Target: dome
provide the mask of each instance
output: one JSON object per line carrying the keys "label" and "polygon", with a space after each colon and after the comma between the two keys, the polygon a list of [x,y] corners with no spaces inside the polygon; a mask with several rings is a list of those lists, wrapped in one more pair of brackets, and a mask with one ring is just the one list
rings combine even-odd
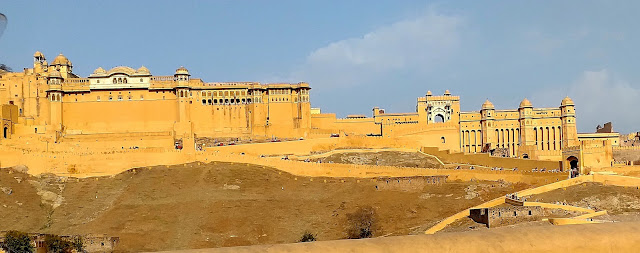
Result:
{"label": "dome", "polygon": [[34,55],[34,57],[44,57],[44,56],[40,51],[36,51]]}
{"label": "dome", "polygon": [[118,73],[126,74],[130,76],[131,75],[135,74],[136,71],[133,68],[125,66],[118,66],[111,69],[106,73],[109,75],[110,75]]}
{"label": "dome", "polygon": [[61,53],[56,57],[52,63],[52,65],[66,65],[71,66],[71,62]]}
{"label": "dome", "polygon": [[533,107],[531,102],[526,98],[522,100],[519,106],[519,108],[531,108]]}
{"label": "dome", "polygon": [[495,108],[493,104],[487,99],[482,105],[482,110],[490,109],[494,109]]}
{"label": "dome", "polygon": [[140,67],[140,68],[136,70],[135,75],[150,75],[150,73],[149,69],[143,66]]}
{"label": "dome", "polygon": [[575,105],[572,99],[567,96],[567,97],[564,98],[561,103],[561,106],[571,106]]}
{"label": "dome", "polygon": [[98,67],[100,68],[95,69],[93,73],[94,74],[98,75],[105,74],[106,74],[106,69],[105,71],[102,67]]}
{"label": "dome", "polygon": [[426,95],[428,96],[432,96],[432,92],[430,91],[431,90],[427,91]]}
{"label": "dome", "polygon": [[185,67],[181,66],[181,67],[177,69],[175,73],[176,75],[179,74],[184,74],[189,75],[189,73],[187,69]]}
{"label": "dome", "polygon": [[449,90],[448,90],[446,90],[444,94],[446,96],[452,95],[451,94]]}
{"label": "dome", "polygon": [[59,71],[55,70],[51,71],[49,74],[49,78],[62,78],[61,73]]}

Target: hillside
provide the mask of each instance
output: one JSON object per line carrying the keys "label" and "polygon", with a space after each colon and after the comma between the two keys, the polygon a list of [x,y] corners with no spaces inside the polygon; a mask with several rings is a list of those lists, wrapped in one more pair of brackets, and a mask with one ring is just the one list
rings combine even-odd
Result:
{"label": "hillside", "polygon": [[523,183],[515,185],[492,182],[452,182],[441,185],[428,185],[422,188],[387,188],[376,190],[377,182],[367,179],[306,178],[293,176],[274,169],[246,164],[225,163],[191,164],[134,169],[114,176],[82,179],[64,178],[49,175],[35,177],[5,169],[0,170],[0,185],[6,192],[0,192],[0,230],[18,229],[23,231],[62,234],[78,234],[97,233],[120,237],[119,251],[148,251],[296,242],[305,231],[315,233],[320,240],[345,238],[346,215],[363,206],[373,206],[377,212],[382,231],[379,235],[403,235],[419,233],[437,221],[465,208],[526,187]]}

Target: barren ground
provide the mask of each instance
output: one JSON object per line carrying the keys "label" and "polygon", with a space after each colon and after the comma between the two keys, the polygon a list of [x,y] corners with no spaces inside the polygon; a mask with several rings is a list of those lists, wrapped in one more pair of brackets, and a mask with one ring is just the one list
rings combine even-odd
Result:
{"label": "barren ground", "polygon": [[35,177],[5,169],[0,169],[0,231],[14,229],[23,231],[62,234],[81,234],[94,233],[120,237],[119,251],[148,251],[296,242],[306,230],[316,235],[319,240],[325,240],[345,238],[346,216],[362,206],[374,206],[382,230],[376,236],[420,233],[438,221],[466,208],[527,187],[523,184],[507,184],[495,182],[451,182],[440,185],[430,185],[418,190],[376,190],[374,181],[367,179],[308,178],[295,176],[270,168],[246,164],[226,163],[193,164],[139,168],[109,177],[77,179],[48,176]]}
{"label": "barren ground", "polygon": [[358,164],[363,165],[401,166],[406,167],[435,168],[439,168],[443,166],[435,159],[416,152],[383,151],[379,152],[371,153],[359,153],[355,152],[351,153],[345,153],[335,154],[325,157],[326,158],[314,159],[313,161],[319,160],[325,163],[329,162],[338,163]]}

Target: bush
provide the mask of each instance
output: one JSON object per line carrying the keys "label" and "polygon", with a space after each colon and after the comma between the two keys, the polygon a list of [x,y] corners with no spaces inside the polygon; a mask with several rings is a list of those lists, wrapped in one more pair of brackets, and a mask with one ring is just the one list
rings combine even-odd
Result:
{"label": "bush", "polygon": [[83,241],[81,237],[75,237],[72,243],[73,244],[73,248],[77,251],[75,252],[84,252],[84,248]]}
{"label": "bush", "polygon": [[8,231],[5,235],[5,242],[2,246],[2,250],[9,252],[23,252],[30,253],[34,251],[34,247],[31,243],[31,239],[27,233],[16,231]]}
{"label": "bush", "polygon": [[313,234],[309,232],[305,232],[302,237],[299,241],[300,242],[311,242],[316,241],[316,235]]}
{"label": "bush", "polygon": [[66,253],[71,252],[74,248],[74,246],[72,242],[62,239],[60,236],[56,235],[46,235],[45,238],[45,243],[47,250],[47,252],[54,253]]}
{"label": "bush", "polygon": [[374,207],[361,207],[353,213],[347,214],[347,235],[349,239],[354,239],[369,238],[373,237],[377,233],[379,229],[377,225],[377,216]]}

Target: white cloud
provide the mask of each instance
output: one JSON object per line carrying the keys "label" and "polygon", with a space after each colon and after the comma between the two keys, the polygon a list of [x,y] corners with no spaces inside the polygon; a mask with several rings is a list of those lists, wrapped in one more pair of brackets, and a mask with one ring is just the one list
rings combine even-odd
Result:
{"label": "white cloud", "polygon": [[561,89],[548,90],[545,94],[541,93],[534,96],[537,101],[551,102],[549,100],[557,100],[555,104],[559,104],[560,96],[569,95],[574,101],[576,105],[578,127],[580,131],[589,132],[595,131],[595,127],[610,121],[612,122],[615,130],[624,133],[640,130],[640,117],[637,116],[637,110],[640,109],[640,88],[632,86],[629,82],[618,78],[605,69],[598,71],[584,71],[579,78],[566,89],[566,94],[557,94]]}
{"label": "white cloud", "polygon": [[337,87],[347,85],[355,86],[371,82],[385,75],[395,71],[410,72],[423,72],[436,65],[446,57],[459,43],[459,28],[463,20],[458,17],[438,14],[431,10],[422,16],[416,18],[404,20],[376,29],[360,37],[341,40],[315,50],[308,55],[304,64],[292,73],[291,80],[303,80],[313,83],[315,88]]}

